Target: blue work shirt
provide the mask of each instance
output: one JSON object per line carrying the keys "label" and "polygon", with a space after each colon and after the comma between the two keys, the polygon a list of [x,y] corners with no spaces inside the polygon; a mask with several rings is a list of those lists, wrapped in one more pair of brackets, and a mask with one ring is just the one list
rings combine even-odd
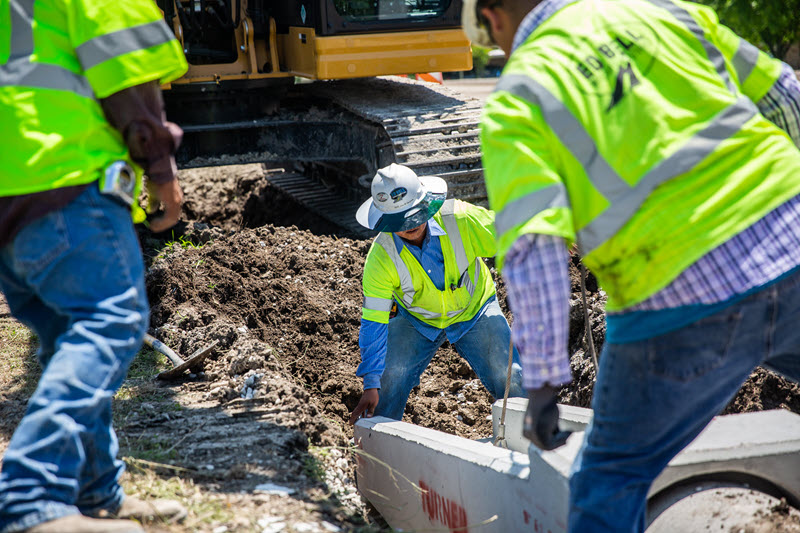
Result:
{"label": "blue work shirt", "polygon": [[[355,374],[364,379],[364,389],[380,388],[380,378],[384,369],[387,350],[388,324],[362,319],[359,335],[359,344],[362,361]],[[433,284],[440,290],[444,290],[445,285],[444,259],[439,236],[447,234],[434,219],[429,219],[422,244],[418,247],[405,241],[393,233],[392,238],[399,254],[405,246],[427,272]],[[452,324],[444,329],[448,341],[452,343],[461,338],[483,314],[487,306],[497,298],[494,294],[470,320]],[[430,325],[415,317],[401,306],[397,305],[398,312],[408,319],[420,334],[433,341],[440,335],[442,329]]]}

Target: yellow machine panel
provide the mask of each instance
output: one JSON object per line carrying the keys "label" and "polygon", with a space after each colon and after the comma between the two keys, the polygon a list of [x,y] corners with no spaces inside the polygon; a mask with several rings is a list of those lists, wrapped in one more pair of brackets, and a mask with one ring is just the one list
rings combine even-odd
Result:
{"label": "yellow machine panel", "polygon": [[312,29],[291,27],[287,36],[282,36],[288,70],[296,75],[316,79],[340,79],[436,71],[445,72],[470,70],[472,66],[471,44],[462,30],[458,29],[417,32],[401,32],[317,37]]}

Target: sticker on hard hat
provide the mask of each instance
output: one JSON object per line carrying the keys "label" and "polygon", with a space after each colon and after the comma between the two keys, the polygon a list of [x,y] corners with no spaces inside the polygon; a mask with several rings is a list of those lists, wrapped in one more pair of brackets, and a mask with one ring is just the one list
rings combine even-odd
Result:
{"label": "sticker on hard hat", "polygon": [[386,202],[388,199],[389,198],[387,194],[383,192],[381,192],[376,195],[376,200],[380,202]]}
{"label": "sticker on hard hat", "polygon": [[396,204],[407,195],[407,189],[403,187],[398,187],[391,191],[390,195]]}

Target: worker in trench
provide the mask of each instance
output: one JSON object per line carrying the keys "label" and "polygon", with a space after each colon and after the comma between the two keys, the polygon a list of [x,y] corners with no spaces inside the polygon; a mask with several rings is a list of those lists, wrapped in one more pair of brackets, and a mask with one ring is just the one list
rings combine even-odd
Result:
{"label": "worker in trench", "polygon": [[125,466],[117,457],[119,446],[112,425],[112,398],[122,383],[147,331],[149,313],[144,280],[144,264],[133,223],[146,217],[136,201],[144,168],[153,206],[164,203],[164,214],[151,219],[151,230],[163,232],[178,221],[183,194],[176,177],[175,153],[183,132],[164,117],[160,85],[175,79],[188,70],[181,46],[152,0],[113,2],[91,0],[5,1],[0,27],[0,117],[4,139],[0,167],[0,287],[13,315],[37,335],[42,372],[27,408],[5,451],[0,474],[0,532],[46,533],[143,532],[140,522],[166,523],[186,515],[186,511],[176,500],[142,500],[125,494],[119,481]]}
{"label": "worker in trench", "polygon": [[495,256],[494,214],[490,211],[458,200],[446,200],[447,184],[437,176],[418,176],[409,167],[393,164],[379,170],[372,180],[371,197],[359,209],[356,218],[363,226],[380,231],[366,257],[362,284],[364,296],[359,342],[362,361],[355,374],[363,379],[364,393],[349,419],[352,425],[361,417],[381,416],[401,420],[410,391],[415,387],[439,347],[447,340],[469,364],[494,398],[502,398],[508,385],[510,397],[523,395],[518,355],[515,348],[509,377],[510,329],[497,301],[495,285],[488,268],[481,258]]}
{"label": "worker in trench", "polygon": [[514,340],[521,353],[524,383],[529,399],[523,433],[542,449],[554,449],[568,438],[557,426],[556,393],[571,378],[567,350],[569,280],[567,244],[577,243],[583,259],[607,294],[607,331],[592,401],[594,415],[571,475],[568,530],[575,533],[644,531],[646,520],[646,497],[654,477],[725,407],[758,364],[796,381],[800,376],[800,87],[793,69],[762,52],[720,24],[711,8],[679,0],[468,0],[463,11],[464,26],[474,43],[502,48],[509,59],[493,94],[487,99],[482,120],[481,142],[488,197],[497,217],[498,259],[514,314]]}

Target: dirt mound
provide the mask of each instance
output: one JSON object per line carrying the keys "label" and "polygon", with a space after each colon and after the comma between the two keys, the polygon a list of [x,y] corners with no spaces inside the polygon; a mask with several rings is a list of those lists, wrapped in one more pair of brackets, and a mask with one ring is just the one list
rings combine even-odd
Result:
{"label": "dirt mound", "polygon": [[[370,240],[336,236],[338,229],[273,188],[265,178],[269,171],[259,164],[182,171],[181,178],[187,195],[186,219],[180,238],[153,260],[146,282],[152,306],[152,324],[161,335],[172,339],[183,353],[189,353],[226,332],[220,346],[233,347],[240,337],[257,339],[272,351],[247,368],[251,373],[266,368],[280,369],[310,392],[311,402],[324,414],[342,424],[360,397],[361,385],[354,372],[360,361],[358,346],[361,298],[360,276]],[[471,438],[491,435],[490,412],[491,397],[483,388],[472,371],[450,346],[444,345],[422,378],[420,386],[412,392],[404,417],[408,421]],[[569,345],[574,382],[561,391],[561,402],[589,407],[595,374],[580,287],[579,260],[573,256],[571,267],[572,288]],[[727,408],[726,413],[778,408],[800,412],[800,388],[769,371],[758,369]],[[598,355],[605,338],[604,308],[606,296],[590,273],[585,280],[592,337]],[[227,355],[216,360],[208,372],[212,381],[244,375]],[[500,303],[508,317],[502,280],[495,273]],[[227,392],[215,392],[221,402],[231,399],[238,384]],[[272,224],[287,220],[296,225],[287,227]]]}
{"label": "dirt mound", "polygon": [[[354,372],[360,361],[358,341],[361,307],[361,272],[370,241],[316,235],[300,229],[271,226],[227,232],[192,223],[185,234],[154,260],[147,276],[148,296],[152,305],[151,318],[156,334],[182,353],[192,353],[216,339],[221,356],[207,364],[206,374],[211,394],[223,403],[241,395],[244,381],[267,370],[280,371],[296,380],[312,397],[310,401],[329,417],[344,423],[361,396],[362,386]],[[468,437],[485,436],[491,433],[491,423],[486,420],[491,400],[467,364],[449,347],[442,350],[410,399],[407,420]],[[262,342],[262,350],[251,349],[245,354],[235,353],[246,338]],[[253,398],[258,398],[265,383],[257,381],[251,386]],[[310,436],[313,443],[325,442],[316,433]]]}
{"label": "dirt mound", "polygon": [[[265,170],[258,164],[181,172],[187,199],[186,215],[199,218],[181,225],[182,234],[165,249],[153,238],[142,233],[147,248],[161,251],[152,260],[146,281],[152,309],[151,322],[158,335],[182,353],[190,353],[215,340],[220,340],[218,353],[235,346],[243,338],[254,338],[270,348],[268,354],[252,354],[245,370],[227,354],[211,362],[206,372],[215,396],[224,403],[239,394],[248,371],[258,373],[266,369],[280,369],[307,389],[319,411],[343,424],[360,398],[362,387],[354,372],[360,361],[358,342],[361,306],[361,273],[370,241],[331,235],[339,229],[308,212],[268,184]],[[492,399],[467,364],[447,345],[438,354],[409,400],[406,420],[466,437],[485,437],[491,434],[490,407]],[[263,225],[264,221],[287,217],[303,228]],[[257,385],[252,394],[260,394]],[[224,380],[234,380],[228,387]]]}

